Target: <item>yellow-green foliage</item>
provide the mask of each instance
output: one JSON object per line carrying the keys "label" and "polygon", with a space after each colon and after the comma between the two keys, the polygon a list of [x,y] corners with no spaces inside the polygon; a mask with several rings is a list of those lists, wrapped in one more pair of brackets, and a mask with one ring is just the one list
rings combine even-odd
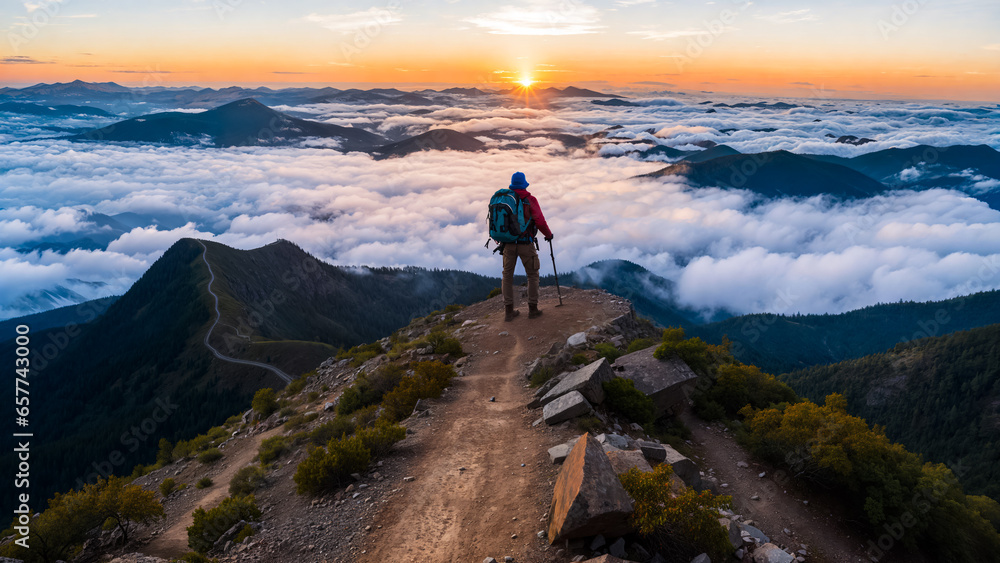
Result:
{"label": "yellow-green foliage", "polygon": [[266,418],[279,409],[279,406],[275,390],[271,388],[262,388],[256,392],[252,401],[252,409],[259,414],[262,418]]}
{"label": "yellow-green foliage", "polygon": [[230,433],[222,426],[217,426],[210,429],[207,433],[209,439],[214,445],[220,443],[224,441],[230,437]]}
{"label": "yellow-green foliage", "polygon": [[203,489],[209,487],[214,483],[210,477],[203,477],[196,482],[195,489]]}
{"label": "yellow-green foliage", "polygon": [[276,460],[287,450],[289,445],[288,438],[281,436],[274,436],[263,440],[259,448],[259,459],[262,464],[268,464]]}
{"label": "yellow-green foliage", "polygon": [[245,496],[250,494],[265,483],[265,474],[263,469],[257,465],[241,467],[234,475],[230,482],[229,489],[230,496]]}
{"label": "yellow-green foliage", "polygon": [[385,394],[395,387],[403,376],[405,371],[402,367],[395,364],[384,364],[370,374],[363,373],[359,374],[354,384],[343,392],[336,412],[341,416],[346,416],[363,407],[376,404],[382,400]]}
{"label": "yellow-green foliage", "polygon": [[612,363],[624,353],[611,343],[599,343],[595,345],[595,351],[598,353],[598,357],[602,357],[607,359],[609,363]]}
{"label": "yellow-green foliage", "polygon": [[654,358],[665,361],[676,355],[688,365],[692,370],[700,375],[706,375],[714,365],[733,361],[728,350],[729,342],[724,340],[722,345],[709,345],[697,337],[689,339],[684,338],[685,334],[683,328],[671,327],[663,330],[662,343],[654,352]]}
{"label": "yellow-green foliage", "polygon": [[286,397],[291,397],[302,391],[306,384],[308,379],[308,374],[304,374],[295,379],[284,388],[283,393]]}
{"label": "yellow-green foliage", "polygon": [[708,420],[724,417],[733,418],[741,408],[747,405],[757,408],[763,408],[775,404],[786,402],[795,402],[797,398],[793,390],[786,384],[778,380],[772,375],[763,373],[755,366],[736,363],[731,363],[718,366],[715,380],[709,388],[695,396],[695,407],[699,415]]}
{"label": "yellow-green foliage", "polygon": [[165,438],[160,438],[158,445],[158,449],[156,466],[162,467],[167,465],[173,461],[173,445]]}
{"label": "yellow-green foliage", "polygon": [[942,464],[923,463],[921,457],[890,441],[879,427],[871,428],[863,419],[847,414],[845,397],[831,393],[823,406],[806,401],[778,408],[756,410],[748,406],[739,411],[745,419],[745,442],[758,454],[771,460],[787,464],[793,474],[839,490],[876,529],[899,527],[905,532],[901,542],[943,561],[978,561],[993,558],[1000,549],[1000,536],[983,515],[991,509],[965,495],[953,472]]}
{"label": "yellow-green foliage", "polygon": [[354,412],[351,418],[352,418],[355,427],[360,427],[371,426],[378,418],[378,405],[370,405]]}
{"label": "yellow-green foliage", "polygon": [[382,345],[376,341],[372,343],[355,346],[344,352],[340,352],[336,355],[338,360],[351,359],[350,365],[353,367],[358,367],[365,362],[383,353]]}
{"label": "yellow-green foliage", "polygon": [[242,528],[233,541],[236,545],[244,542],[248,538],[254,535],[254,531],[253,527],[249,523]]}
{"label": "yellow-green foliage", "polygon": [[319,414],[315,412],[310,412],[308,413],[303,413],[297,414],[289,418],[284,424],[285,428],[290,431],[295,430],[318,418]]}
{"label": "yellow-green foliage", "polygon": [[145,490],[122,477],[112,476],[107,480],[101,479],[95,484],[86,484],[81,491],[73,490],[65,494],[56,493],[48,502],[48,508],[31,520],[30,549],[25,549],[11,542],[0,548],[0,556],[15,558],[30,563],[70,560],[93,529],[109,522],[123,533],[126,543],[138,525],[147,525],[164,516],[162,505],[157,501],[153,492]]}
{"label": "yellow-green foliage", "polygon": [[629,343],[626,353],[631,353],[642,350],[648,348],[657,344],[657,340],[650,338],[638,338]]}
{"label": "yellow-green foliage", "polygon": [[640,390],[636,389],[633,380],[619,377],[615,377],[602,383],[608,406],[617,413],[631,420],[644,425],[652,423],[656,417],[656,408],[653,400]]}
{"label": "yellow-green foliage", "polygon": [[378,458],[382,457],[389,452],[395,443],[404,439],[406,435],[405,427],[393,424],[384,419],[379,419],[377,423],[372,427],[368,428],[362,428],[357,431],[357,435],[362,441],[373,457]]}
{"label": "yellow-green foliage", "polygon": [[173,459],[177,460],[190,457],[202,450],[208,447],[211,443],[211,439],[206,435],[203,434],[186,441],[181,440],[177,442],[173,449],[172,454]]}
{"label": "yellow-green foliage", "polygon": [[395,388],[384,396],[382,403],[384,411],[382,416],[392,422],[397,422],[409,416],[412,412],[417,400],[427,398],[438,398],[456,374],[452,367],[440,362],[418,362],[414,368],[414,375],[403,377]]}
{"label": "yellow-green foliage", "polygon": [[456,339],[448,336],[442,331],[436,331],[430,333],[426,339],[427,343],[431,346],[434,354],[449,354],[456,357],[460,357],[465,355],[460,342]]}
{"label": "yellow-green foliage", "polygon": [[669,552],[682,552],[685,560],[699,553],[708,553],[712,560],[723,561],[733,552],[727,534],[719,524],[717,509],[731,507],[731,496],[716,496],[707,491],[699,493],[688,487],[676,497],[671,495],[671,466],[662,463],[652,472],[643,472],[633,468],[619,476],[620,481],[635,503],[631,521],[640,535],[647,536],[653,544]]}
{"label": "yellow-green foliage", "polygon": [[211,549],[218,538],[240,520],[249,521],[258,521],[262,514],[256,504],[254,495],[244,497],[229,497],[225,499],[217,506],[209,510],[199,507],[193,512],[193,524],[187,528],[188,538],[188,547],[203,554]]}
{"label": "yellow-green foliage", "polygon": [[162,496],[166,497],[171,493],[177,488],[177,484],[174,478],[166,478],[160,483],[159,488]]}
{"label": "yellow-green foliage", "polygon": [[353,434],[355,430],[355,423],[349,418],[337,415],[334,419],[318,426],[309,433],[309,439],[314,445],[321,446],[326,444],[332,439],[336,439]]}
{"label": "yellow-green foliage", "polygon": [[210,448],[201,453],[198,457],[198,461],[204,464],[210,464],[215,462],[222,458],[223,456],[222,452],[216,448]]}
{"label": "yellow-green foliage", "polygon": [[363,440],[358,435],[330,440],[326,451],[322,448],[314,448],[303,462],[299,465],[293,478],[297,486],[297,493],[315,495],[332,489],[349,479],[351,474],[365,471],[371,458],[370,450],[366,447]]}

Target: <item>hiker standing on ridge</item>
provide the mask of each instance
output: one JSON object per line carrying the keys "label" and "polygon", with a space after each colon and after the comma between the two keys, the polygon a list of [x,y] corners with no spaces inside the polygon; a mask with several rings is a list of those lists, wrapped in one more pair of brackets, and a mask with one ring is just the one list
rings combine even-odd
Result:
{"label": "hiker standing on ridge", "polygon": [[546,240],[551,240],[553,235],[546,221],[536,198],[527,191],[529,184],[522,172],[516,172],[512,175],[510,187],[521,201],[524,215],[523,219],[528,227],[515,242],[507,242],[503,244],[503,261],[502,290],[505,306],[505,321],[511,321],[520,313],[514,307],[513,275],[519,257],[526,273],[528,285],[528,294],[529,318],[536,318],[543,313],[538,309],[540,260],[538,255],[536,233],[541,230]]}

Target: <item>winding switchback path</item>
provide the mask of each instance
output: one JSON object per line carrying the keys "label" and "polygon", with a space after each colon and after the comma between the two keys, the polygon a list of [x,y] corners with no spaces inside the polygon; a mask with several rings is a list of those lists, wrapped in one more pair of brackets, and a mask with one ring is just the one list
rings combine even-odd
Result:
{"label": "winding switchback path", "polygon": [[213,354],[218,359],[229,362],[259,367],[270,371],[287,383],[291,382],[293,378],[281,370],[273,366],[259,362],[234,358],[223,355],[211,345],[209,341],[213,330],[219,322],[221,315],[219,308],[219,299],[212,289],[212,284],[215,279],[214,273],[207,259],[207,248],[202,241],[198,241],[203,248],[203,259],[210,273],[210,280],[207,287],[208,291],[214,299],[214,307],[216,316],[204,339],[204,344]]}

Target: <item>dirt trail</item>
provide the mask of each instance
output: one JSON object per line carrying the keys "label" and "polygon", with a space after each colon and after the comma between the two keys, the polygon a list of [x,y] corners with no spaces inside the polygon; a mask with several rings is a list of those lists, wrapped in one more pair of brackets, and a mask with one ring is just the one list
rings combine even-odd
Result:
{"label": "dirt trail", "polygon": [[[734,512],[754,521],[754,525],[769,535],[772,541],[787,546],[791,552],[796,552],[804,544],[809,554],[806,560],[824,563],[851,563],[868,561],[861,537],[841,524],[843,516],[838,508],[831,509],[831,499],[818,499],[810,490],[784,478],[774,478],[785,474],[775,472],[772,467],[753,460],[735,440],[731,432],[722,432],[716,424],[712,426],[689,413],[685,413],[684,422],[692,431],[692,439],[701,458],[696,460],[702,468],[712,467],[720,482],[730,484],[721,493],[733,495]],[[750,467],[737,467],[738,462],[746,462]],[[760,500],[750,499],[755,493]],[[766,473],[764,478],[758,477],[761,472]],[[784,534],[787,528],[793,535]]]}
{"label": "dirt trail", "polygon": [[[239,469],[250,464],[256,455],[262,441],[281,432],[280,426],[266,432],[232,441],[224,450],[224,457],[209,468],[196,461],[191,461],[181,474],[173,478],[179,483],[185,483],[189,485],[184,497],[167,506],[169,520],[174,522],[166,530],[151,540],[142,550],[145,554],[168,559],[179,557],[190,550],[187,543],[187,528],[193,524],[193,511],[200,506],[208,509],[217,505],[229,495],[229,484],[232,478]],[[209,476],[213,482],[211,486],[198,490],[193,485],[203,476]],[[179,518],[175,514],[183,514]]]}
{"label": "dirt trail", "polygon": [[563,341],[570,335],[619,316],[625,306],[613,299],[594,297],[594,293],[564,290],[563,307],[556,307],[555,291],[543,291],[540,305],[544,312],[541,318],[528,320],[525,306],[514,322],[505,322],[497,298],[465,309],[457,318],[477,320],[484,328],[467,331],[462,344],[472,355],[464,369],[466,376],[456,381],[446,400],[433,409],[428,428],[417,429],[416,457],[410,470],[416,481],[407,483],[375,520],[383,527],[366,540],[360,562],[466,562],[510,555],[520,563],[552,561],[546,542],[535,535],[547,525],[541,520],[548,509],[556,470],[547,457],[547,448],[557,442],[544,426],[532,427],[530,422],[541,413],[524,408],[532,396],[523,376],[525,364],[545,353],[555,341]]}

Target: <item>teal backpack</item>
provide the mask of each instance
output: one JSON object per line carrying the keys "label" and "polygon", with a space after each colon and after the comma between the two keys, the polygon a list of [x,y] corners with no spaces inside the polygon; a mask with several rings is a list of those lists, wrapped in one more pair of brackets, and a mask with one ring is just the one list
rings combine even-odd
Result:
{"label": "teal backpack", "polygon": [[524,242],[525,238],[533,238],[533,220],[524,220],[524,206],[528,205],[511,189],[504,188],[496,191],[490,199],[488,217],[489,237],[499,244]]}

